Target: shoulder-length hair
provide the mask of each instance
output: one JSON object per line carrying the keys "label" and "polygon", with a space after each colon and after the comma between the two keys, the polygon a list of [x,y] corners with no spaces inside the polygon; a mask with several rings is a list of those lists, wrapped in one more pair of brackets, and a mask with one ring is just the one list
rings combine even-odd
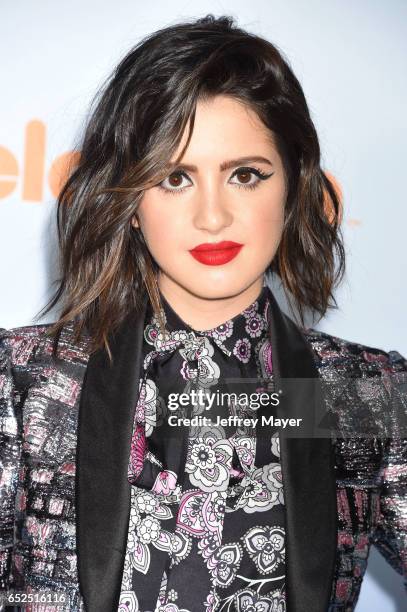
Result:
{"label": "shoulder-length hair", "polygon": [[177,149],[186,127],[190,135],[176,162],[182,158],[191,138],[197,101],[221,94],[230,96],[252,108],[271,132],[284,165],[288,188],[282,237],[276,254],[266,272],[276,273],[280,277],[290,305],[295,304],[303,325],[305,309],[323,316],[328,308],[337,307],[332,291],[344,275],[344,249],[340,234],[340,201],[334,185],[321,168],[319,142],[303,91],[289,64],[274,44],[236,26],[232,18],[208,16],[161,29],[142,40],[122,59],[97,95],[79,149],[79,162],[72,171],[59,196],[57,206],[58,233],[61,257],[61,275],[56,292],[41,313],[49,312],[57,304],[61,306],[59,320],[49,327],[57,342],[64,324],[73,323],[76,341],[85,330],[89,334],[91,352],[105,345],[109,353],[108,337],[131,312],[139,313],[146,291],[161,325],[161,305],[157,282],[158,266],[150,255],[141,233],[131,223],[144,192],[168,176],[171,157]]}

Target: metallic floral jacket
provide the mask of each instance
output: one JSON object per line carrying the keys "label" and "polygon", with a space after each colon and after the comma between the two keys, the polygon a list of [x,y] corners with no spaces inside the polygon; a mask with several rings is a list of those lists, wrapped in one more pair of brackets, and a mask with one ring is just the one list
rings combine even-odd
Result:
{"label": "metallic floral jacket", "polygon": [[[104,349],[90,354],[86,338],[74,343],[71,324],[63,329],[57,358],[52,357],[52,339],[46,335],[47,325],[0,330],[0,596],[0,610],[117,612],[129,522],[131,485],[126,478],[134,411],[137,402],[144,320],[143,314],[129,317],[111,337],[112,364]],[[288,612],[347,612],[355,609],[371,545],[375,545],[395,570],[407,578],[407,360],[396,351],[387,352],[352,342],[312,329],[301,329],[281,311],[272,295],[270,327],[274,374],[282,394],[282,415],[305,417],[319,427],[298,438],[280,431],[280,448],[285,500],[286,542],[286,604]],[[47,593],[47,604],[28,604],[25,609],[5,601],[14,592],[21,595]],[[328,390],[320,394],[317,383],[325,384]]]}

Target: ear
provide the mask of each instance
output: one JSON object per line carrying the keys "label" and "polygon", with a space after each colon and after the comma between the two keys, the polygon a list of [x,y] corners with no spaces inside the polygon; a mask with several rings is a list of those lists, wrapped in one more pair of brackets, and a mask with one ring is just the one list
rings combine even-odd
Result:
{"label": "ear", "polygon": [[133,227],[137,229],[141,227],[140,226],[137,216],[138,215],[134,215],[131,220],[131,223]]}

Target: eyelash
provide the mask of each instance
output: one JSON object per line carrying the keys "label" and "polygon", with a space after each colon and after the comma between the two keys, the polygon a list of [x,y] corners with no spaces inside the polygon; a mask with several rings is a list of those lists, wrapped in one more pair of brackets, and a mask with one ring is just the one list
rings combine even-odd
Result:
{"label": "eyelash", "polygon": [[[248,172],[255,175],[259,180],[254,183],[250,184],[246,184],[232,183],[239,188],[248,189],[252,190],[258,187],[261,181],[265,180],[272,176],[274,172],[267,174],[262,171],[258,168],[254,167],[238,167],[234,172],[230,178],[232,178],[238,174],[244,172]],[[167,194],[175,195],[183,192],[190,187],[186,186],[180,188],[170,189],[162,186],[162,182],[167,179],[165,179],[156,186]],[[169,178],[173,174],[179,175],[189,179],[188,175],[182,170],[178,170],[180,171],[175,171],[165,178]]]}

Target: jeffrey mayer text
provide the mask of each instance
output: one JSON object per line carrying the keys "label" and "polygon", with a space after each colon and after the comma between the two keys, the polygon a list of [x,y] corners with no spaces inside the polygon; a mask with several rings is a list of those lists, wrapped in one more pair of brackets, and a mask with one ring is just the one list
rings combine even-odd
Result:
{"label": "jeffrey mayer text", "polygon": [[244,417],[240,417],[236,415],[231,415],[227,417],[222,417],[218,416],[213,422],[211,418],[199,415],[190,418],[182,417],[178,417],[175,415],[170,415],[168,418],[168,424],[171,426],[209,426],[213,425],[222,426],[250,427],[255,428],[261,419],[261,426],[271,426],[285,428],[288,426],[294,427],[298,427],[303,419],[301,418],[277,418],[272,415],[268,416],[263,415],[259,418]]}

